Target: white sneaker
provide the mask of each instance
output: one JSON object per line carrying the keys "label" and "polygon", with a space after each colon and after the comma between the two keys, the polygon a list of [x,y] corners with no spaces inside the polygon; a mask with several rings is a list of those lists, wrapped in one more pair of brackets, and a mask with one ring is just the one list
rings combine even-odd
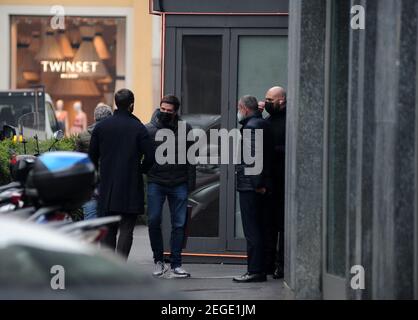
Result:
{"label": "white sneaker", "polygon": [[177,278],[187,278],[191,276],[190,273],[186,272],[182,267],[176,267],[175,269],[171,269],[171,273],[172,277]]}
{"label": "white sneaker", "polygon": [[155,263],[153,274],[154,277],[160,277],[164,275],[168,270],[169,268],[165,263],[158,261],[159,262]]}

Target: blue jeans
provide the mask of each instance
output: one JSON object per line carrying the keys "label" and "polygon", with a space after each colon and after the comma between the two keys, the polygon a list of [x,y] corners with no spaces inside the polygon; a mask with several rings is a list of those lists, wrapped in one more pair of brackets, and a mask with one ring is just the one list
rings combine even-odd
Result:
{"label": "blue jeans", "polygon": [[167,197],[171,215],[171,267],[174,268],[181,266],[181,255],[184,236],[184,229],[186,221],[187,211],[187,202],[188,188],[186,183],[173,187],[167,187],[154,183],[149,183],[147,193],[147,205],[148,223],[149,235],[155,263],[160,261],[163,262],[163,239],[161,230],[162,214],[163,205]]}
{"label": "blue jeans", "polygon": [[84,214],[84,220],[86,220],[93,219],[97,217],[97,200],[95,199],[91,199],[82,206]]}

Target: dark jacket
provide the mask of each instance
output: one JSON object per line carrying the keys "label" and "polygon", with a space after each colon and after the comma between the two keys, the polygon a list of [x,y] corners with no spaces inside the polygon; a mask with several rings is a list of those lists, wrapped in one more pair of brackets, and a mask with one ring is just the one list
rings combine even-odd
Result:
{"label": "dark jacket", "polygon": [[82,132],[76,137],[75,144],[75,150],[79,152],[88,153],[89,149],[89,146],[91,138],[92,133],[95,127],[96,123],[94,123],[88,127],[86,131]]}
{"label": "dark jacket", "polygon": [[[263,119],[261,113],[258,112],[240,122],[242,126],[241,131],[242,141],[242,145],[245,143],[251,147],[251,156],[254,157],[256,152],[255,133],[255,129],[261,129],[263,134],[263,168],[261,173],[257,175],[251,175],[245,174],[245,168],[250,168],[254,167],[254,164],[249,165],[244,162],[243,152],[245,148],[241,147],[241,164],[236,165],[236,173],[237,177],[236,181],[237,185],[237,190],[241,192],[246,191],[254,191],[259,188],[265,188],[269,190],[271,187],[271,179],[270,175],[271,165],[271,152],[272,148],[271,139],[270,126],[267,120]],[[244,141],[246,138],[244,134],[244,130],[251,130],[251,141]]]}
{"label": "dark jacket", "polygon": [[[178,164],[178,121],[181,121],[181,118],[177,116],[176,120],[172,124],[170,128],[164,126],[159,120],[157,116],[159,110],[156,110],[152,117],[151,122],[146,125],[149,134],[154,144],[155,151],[164,141],[156,141],[155,139],[157,131],[161,129],[169,129],[174,132],[175,140],[175,154],[176,164],[165,164],[161,165],[155,162],[153,166],[149,171],[147,176],[148,182],[156,183],[164,186],[171,187],[177,186],[183,183],[187,183],[189,192],[193,191],[195,189],[196,179],[196,167],[188,162],[187,157],[186,158],[186,164]],[[186,135],[192,128],[190,125],[186,123]],[[186,141],[186,151],[194,142]]]}
{"label": "dark jacket", "polygon": [[142,174],[147,172],[153,164],[154,158],[154,151],[152,142],[145,127],[138,118],[126,111],[120,110],[116,110],[112,116],[98,123],[93,131],[90,144],[89,155],[96,167],[99,168],[100,177],[99,194],[99,215],[106,215],[110,213],[121,213],[142,214],[144,211],[144,190]]}
{"label": "dark jacket", "polygon": [[[84,153],[88,153],[89,151],[89,147],[92,133],[96,125],[96,123],[94,123],[88,127],[86,131],[82,132],[78,135],[76,136],[75,141],[75,151]],[[94,192],[92,196],[93,199],[98,199],[98,188],[96,187]]]}
{"label": "dark jacket", "polygon": [[285,181],[285,160],[286,138],[286,108],[279,112],[270,116],[267,120],[270,124],[272,135],[273,152],[272,155],[272,170],[271,170],[273,186],[274,189],[284,193]]}

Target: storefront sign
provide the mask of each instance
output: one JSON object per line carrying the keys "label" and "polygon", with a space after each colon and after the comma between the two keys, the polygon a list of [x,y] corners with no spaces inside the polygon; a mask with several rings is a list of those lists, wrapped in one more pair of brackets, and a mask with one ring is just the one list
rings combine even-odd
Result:
{"label": "storefront sign", "polygon": [[95,61],[50,61],[44,60],[40,61],[42,68],[43,72],[71,73],[96,73],[99,62]]}

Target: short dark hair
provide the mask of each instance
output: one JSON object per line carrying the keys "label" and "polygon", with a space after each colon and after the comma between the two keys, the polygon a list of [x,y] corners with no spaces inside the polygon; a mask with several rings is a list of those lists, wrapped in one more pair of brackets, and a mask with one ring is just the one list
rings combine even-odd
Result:
{"label": "short dark hair", "polygon": [[160,103],[160,107],[162,103],[165,103],[173,105],[175,107],[175,111],[179,111],[178,110],[180,107],[180,102],[178,98],[176,96],[172,95],[167,95],[163,97]]}
{"label": "short dark hair", "polygon": [[246,95],[242,97],[241,96],[240,103],[249,109],[253,111],[257,111],[258,109],[258,101],[254,96],[248,95]]}
{"label": "short dark hair", "polygon": [[134,96],[133,92],[127,89],[121,89],[115,93],[115,103],[118,109],[126,110],[128,109],[130,105],[134,103]]}

